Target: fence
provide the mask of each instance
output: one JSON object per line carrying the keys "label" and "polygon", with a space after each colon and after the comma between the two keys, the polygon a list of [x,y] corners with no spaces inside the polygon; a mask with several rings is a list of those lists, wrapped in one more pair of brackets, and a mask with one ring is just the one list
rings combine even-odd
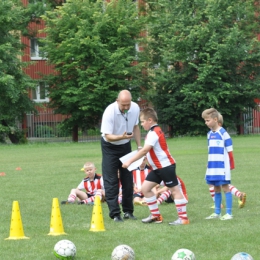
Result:
{"label": "fence", "polygon": [[[61,126],[61,121],[67,117],[60,115],[55,115],[51,109],[46,108],[39,111],[38,115],[31,113],[26,115],[26,135],[28,140],[31,141],[38,142],[42,141],[47,142],[68,142],[72,141],[71,133],[62,130],[60,126]],[[248,108],[243,115],[243,124],[241,132],[243,134],[260,134],[260,109],[254,109]],[[100,125],[97,125],[96,130],[90,129],[85,131],[79,130],[79,142],[94,141],[100,140]],[[168,131],[167,126],[163,126],[163,131],[166,132]],[[145,135],[145,132],[142,133]]]}
{"label": "fence", "polygon": [[[42,142],[40,141],[49,142],[65,142],[72,141],[72,135],[69,131],[64,131],[61,127],[61,122],[68,117],[58,114],[54,114],[52,109],[45,108],[38,111],[38,115],[29,112],[26,116],[26,136],[29,141]],[[90,129],[85,131],[79,130],[79,141],[95,141],[100,139],[99,125],[96,130]]]}
{"label": "fence", "polygon": [[244,121],[243,129],[243,133],[246,134],[259,134],[260,132],[260,104],[258,104],[258,108],[256,109],[248,108],[243,115],[243,123]]}

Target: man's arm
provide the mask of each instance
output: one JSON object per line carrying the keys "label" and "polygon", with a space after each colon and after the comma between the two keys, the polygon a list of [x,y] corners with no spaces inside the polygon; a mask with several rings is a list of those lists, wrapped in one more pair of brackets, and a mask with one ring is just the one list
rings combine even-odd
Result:
{"label": "man's arm", "polygon": [[122,135],[106,134],[105,133],[105,137],[108,142],[112,142],[121,140],[126,139],[131,139],[133,137],[133,133],[132,135],[127,135],[127,134],[125,131]]}
{"label": "man's arm", "polygon": [[134,136],[137,146],[137,148],[140,148],[141,146],[141,133],[139,125],[135,125],[133,130]]}

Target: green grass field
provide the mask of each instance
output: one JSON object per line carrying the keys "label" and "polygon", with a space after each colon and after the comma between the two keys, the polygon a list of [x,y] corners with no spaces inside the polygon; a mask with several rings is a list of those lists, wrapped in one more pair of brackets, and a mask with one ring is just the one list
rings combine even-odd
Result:
{"label": "green grass field", "polygon": [[[108,216],[108,209],[106,204],[102,204],[104,224],[106,231],[96,232],[89,231],[91,222],[93,206],[77,205],[60,205],[60,209],[64,228],[67,235],[49,236],[53,198],[58,198],[59,202],[66,200],[71,188],[76,187],[85,175],[80,170],[86,161],[92,161],[96,164],[97,172],[101,174],[101,151],[99,142],[87,143],[60,143],[15,145],[0,145],[0,173],[5,173],[5,176],[0,176],[0,260],[52,260],[56,259],[52,252],[55,243],[62,239],[68,239],[74,242],[77,248],[76,260],[111,260],[111,252],[118,244],[127,244],[135,250],[136,260],[170,260],[174,252],[180,248],[188,248],[194,252],[197,260],[230,260],[232,256],[238,252],[244,251],[252,255],[255,260],[260,260],[260,230],[259,225],[260,213],[259,194],[260,136],[233,136],[235,164],[236,168],[232,173],[232,182],[239,190],[247,193],[247,203],[243,209],[238,209],[237,198],[233,198],[233,211],[234,219],[229,221],[209,220],[204,218],[214,212],[211,208],[213,203],[204,179],[207,156],[206,137],[168,139],[168,144],[171,152],[177,162],[177,173],[185,182],[189,198],[187,209],[190,220],[190,225],[182,226],[169,226],[168,222],[177,219],[176,209],[173,204],[161,204],[160,209],[165,221],[161,224],[142,224],[141,219],[148,216],[149,212],[147,207],[136,206],[134,214],[138,217],[137,221],[128,220],[123,223],[114,223]],[[31,239],[21,240],[4,240],[9,237],[13,201],[19,202],[24,234]],[[15,169],[21,166],[21,170]]]}

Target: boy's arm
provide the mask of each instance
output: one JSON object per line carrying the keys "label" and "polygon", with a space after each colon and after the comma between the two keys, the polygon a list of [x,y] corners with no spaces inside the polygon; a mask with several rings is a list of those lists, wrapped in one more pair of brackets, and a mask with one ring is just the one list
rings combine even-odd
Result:
{"label": "boy's arm", "polygon": [[231,151],[229,152],[228,152],[230,163],[230,168],[232,171],[235,167],[234,162],[233,152]]}
{"label": "boy's arm", "polygon": [[145,146],[141,149],[131,158],[127,161],[123,163],[122,167],[124,168],[128,168],[130,164],[131,164],[137,160],[144,156],[149,152],[152,147],[151,145],[145,144]]}

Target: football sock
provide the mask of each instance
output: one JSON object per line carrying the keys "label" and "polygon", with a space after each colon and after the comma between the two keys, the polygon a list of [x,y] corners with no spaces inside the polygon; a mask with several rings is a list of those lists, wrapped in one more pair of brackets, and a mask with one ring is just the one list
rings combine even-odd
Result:
{"label": "football sock", "polygon": [[150,211],[153,217],[154,216],[160,216],[159,208],[158,208],[156,196],[155,195],[149,198],[145,198],[146,201]]}
{"label": "football sock", "polygon": [[222,198],[222,194],[221,192],[219,193],[215,193],[215,212],[216,214],[220,214],[221,212],[221,206]]}
{"label": "football sock", "polygon": [[70,202],[74,202],[76,199],[76,195],[72,194],[70,194],[68,198],[69,203]]}
{"label": "football sock", "polygon": [[94,202],[95,196],[92,196],[87,199],[83,200],[82,200],[85,204],[89,204],[93,202]]}
{"label": "football sock", "polygon": [[226,202],[226,213],[232,215],[232,196],[231,192],[227,192],[226,194],[225,192]]}
{"label": "football sock", "polygon": [[236,197],[240,198],[241,194],[241,193],[235,186],[231,185],[229,185],[229,189],[232,195],[236,196]]}
{"label": "football sock", "polygon": [[181,219],[186,219],[188,218],[187,215],[186,207],[187,201],[184,197],[184,199],[176,199],[174,200],[176,209],[179,217]]}
{"label": "football sock", "polygon": [[121,193],[118,197],[118,204],[121,204],[122,202],[122,195]]}
{"label": "football sock", "polygon": [[168,191],[163,192],[157,200],[157,203],[158,201],[160,205],[162,202],[167,200],[171,195],[171,191],[170,190],[166,190]]}
{"label": "football sock", "polygon": [[211,187],[210,185],[209,190],[210,194],[213,200],[214,202],[215,200],[215,194],[214,187]]}

